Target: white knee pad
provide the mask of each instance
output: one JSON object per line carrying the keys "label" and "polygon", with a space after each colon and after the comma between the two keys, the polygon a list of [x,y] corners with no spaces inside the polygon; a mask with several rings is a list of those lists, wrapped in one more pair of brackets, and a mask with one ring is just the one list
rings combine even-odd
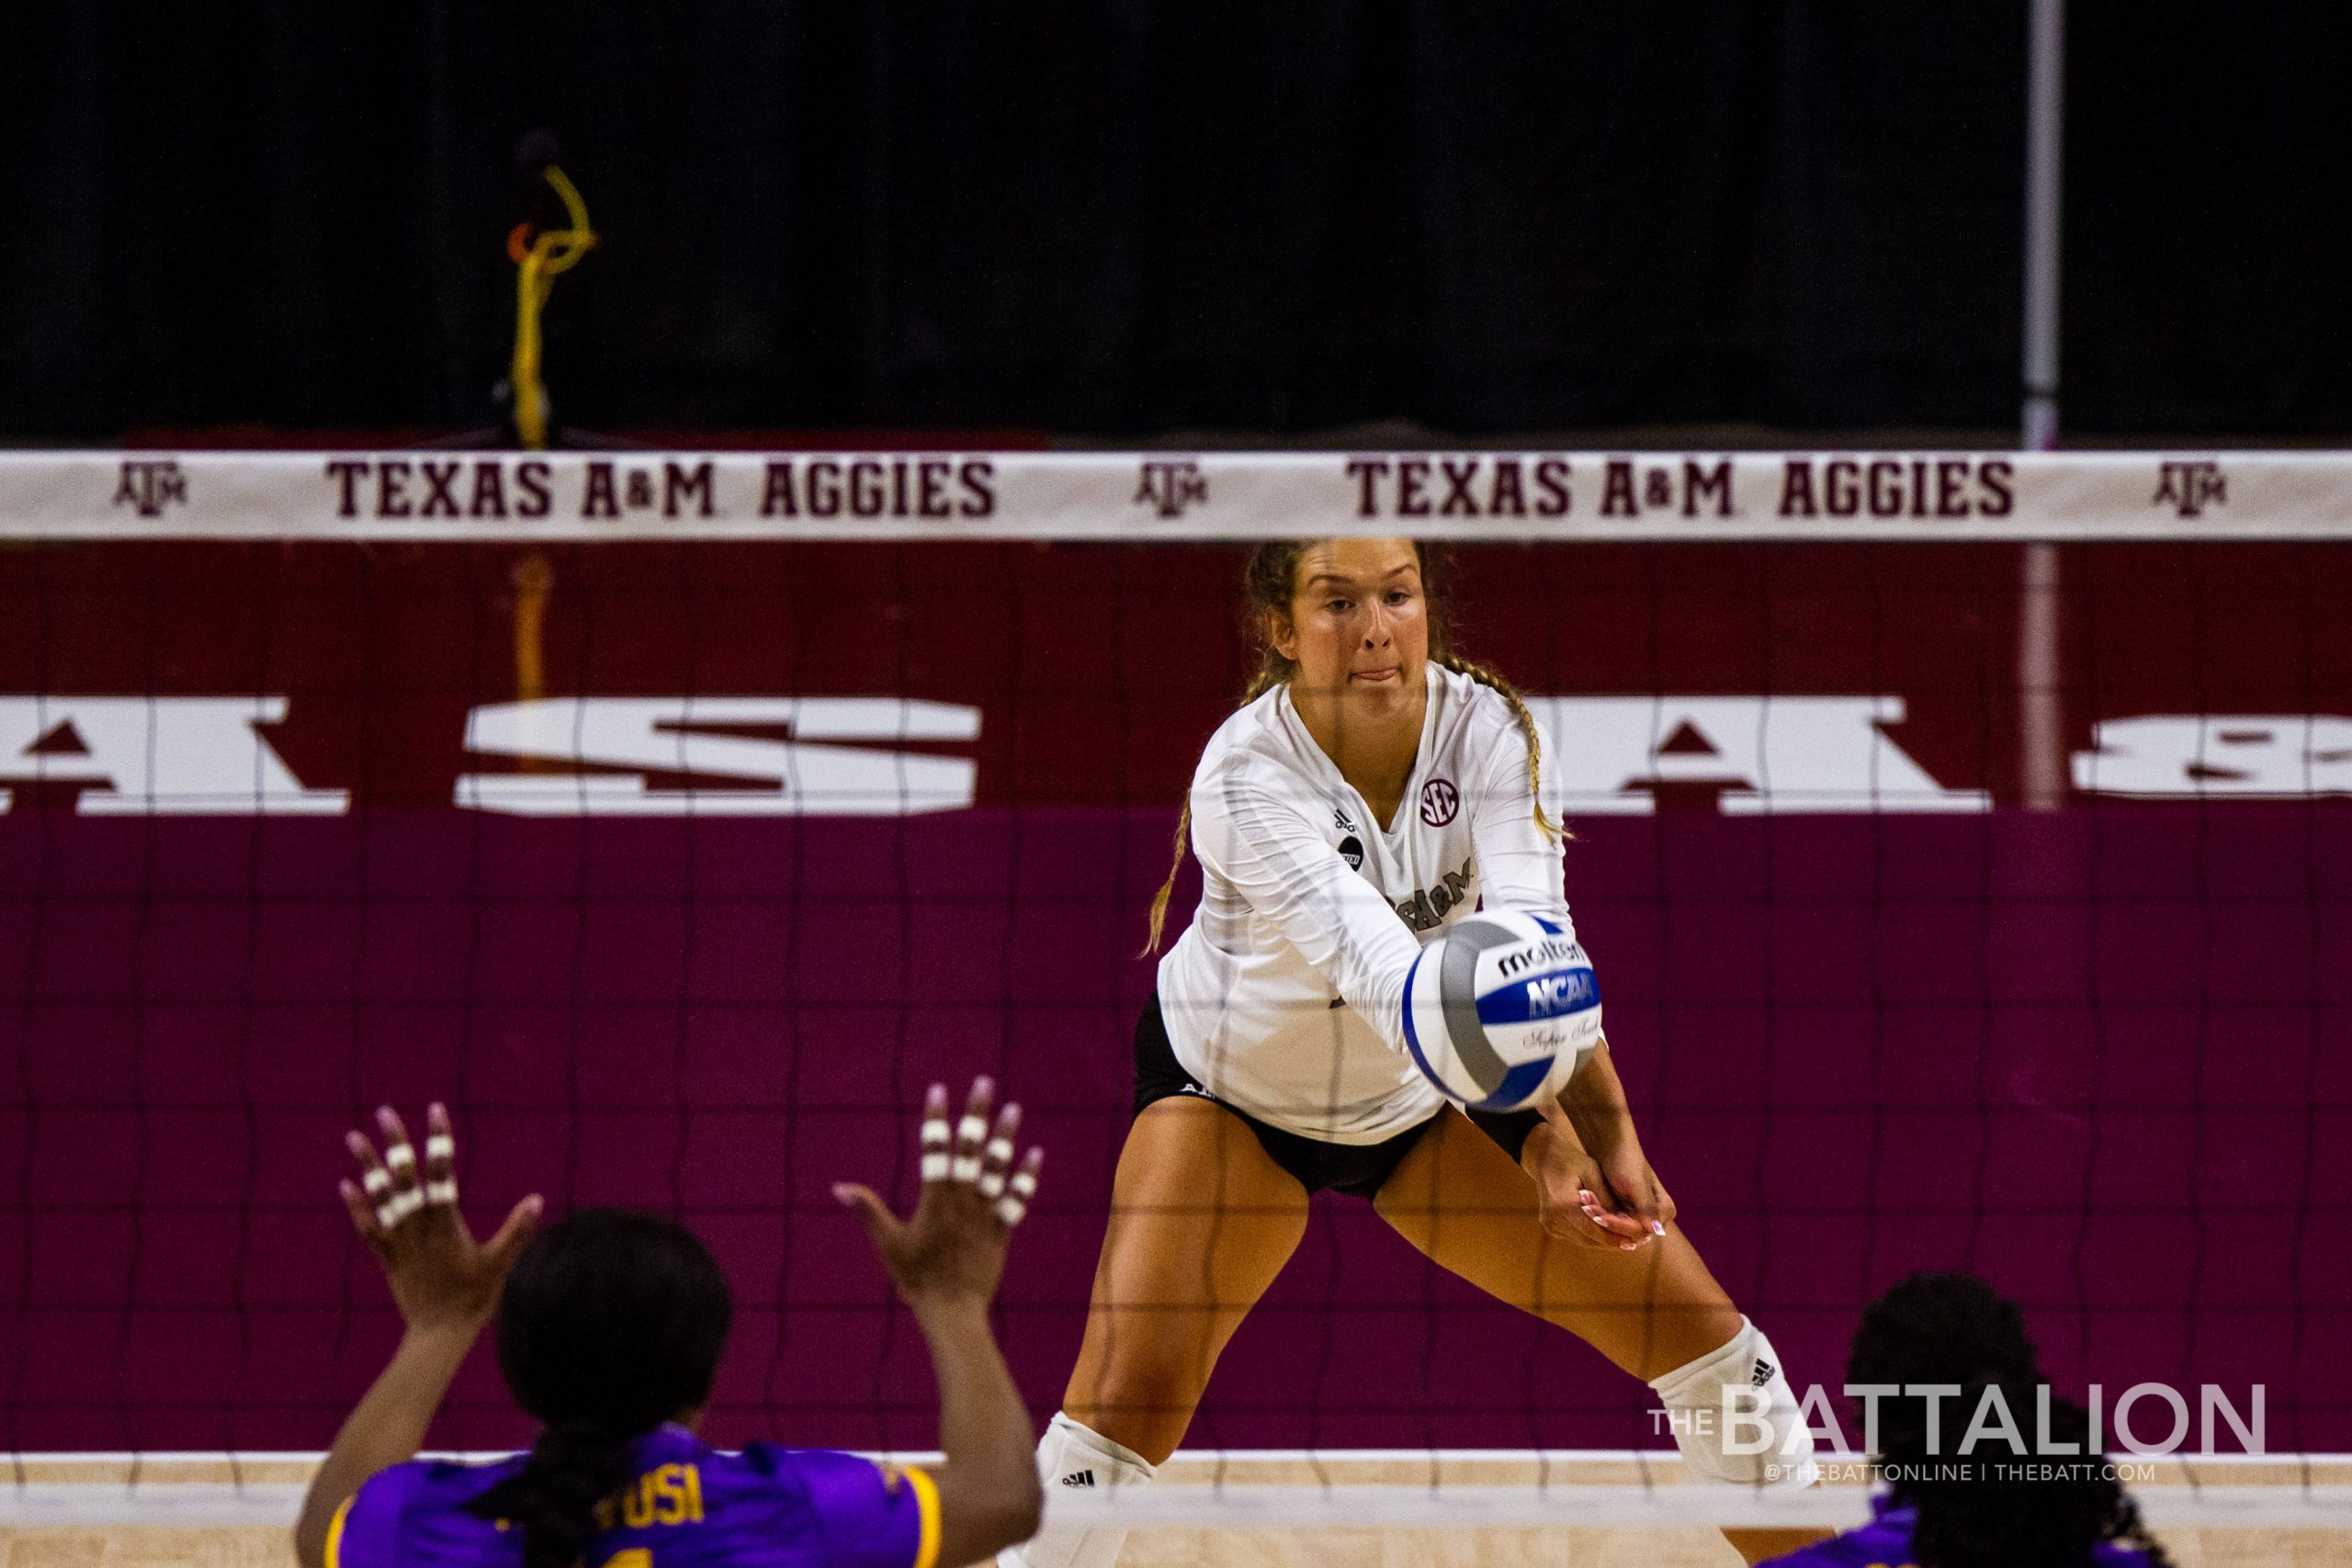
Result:
{"label": "white knee pad", "polygon": [[1030,1541],[998,1553],[998,1568],[1114,1568],[1127,1532],[1115,1527],[1057,1525],[1050,1517],[1055,1498],[1076,1492],[1146,1483],[1152,1479],[1157,1468],[1128,1450],[1057,1412],[1038,1445],[1037,1460],[1048,1512],[1046,1523]]}
{"label": "white knee pad", "polygon": [[1743,1316],[1740,1331],[1724,1346],[1653,1381],[1687,1468],[1696,1478],[1776,1490],[1811,1485],[1820,1474],[1813,1455],[1813,1435],[1769,1339]]}

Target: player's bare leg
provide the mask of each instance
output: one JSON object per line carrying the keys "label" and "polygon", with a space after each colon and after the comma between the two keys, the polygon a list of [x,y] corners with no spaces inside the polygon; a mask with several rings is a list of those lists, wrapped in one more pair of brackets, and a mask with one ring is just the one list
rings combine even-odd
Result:
{"label": "player's bare leg", "polygon": [[[1374,1204],[1384,1219],[1433,1261],[1503,1302],[1575,1333],[1622,1370],[1647,1382],[1724,1347],[1743,1329],[1743,1316],[1678,1227],[1668,1223],[1663,1235],[1630,1253],[1611,1246],[1588,1247],[1549,1236],[1540,1226],[1528,1175],[1464,1116],[1449,1112],[1419,1142],[1379,1192]],[[1725,1539],[1751,1564],[1822,1537],[1820,1530],[1724,1530]]]}
{"label": "player's bare leg", "polygon": [[1207,1100],[1175,1096],[1149,1105],[1134,1122],[1123,1148],[1082,1344],[1063,1400],[1066,1415],[1158,1465],[1178,1447],[1225,1344],[1295,1251],[1306,1224],[1309,1204],[1303,1187],[1268,1156],[1248,1126]]}
{"label": "player's bare leg", "polygon": [[[1296,1247],[1308,1216],[1306,1191],[1267,1156],[1248,1127],[1228,1111],[1204,1099],[1179,1097],[1158,1101],[1136,1118],[1123,1149],[1081,1348],[1060,1411],[1039,1443],[1038,1462],[1047,1487],[1129,1485],[1147,1482],[1181,1442],[1225,1344]],[[1032,1540],[999,1554],[998,1568],[1114,1568],[1126,1531],[1115,1527],[1059,1525],[1050,1521]]]}

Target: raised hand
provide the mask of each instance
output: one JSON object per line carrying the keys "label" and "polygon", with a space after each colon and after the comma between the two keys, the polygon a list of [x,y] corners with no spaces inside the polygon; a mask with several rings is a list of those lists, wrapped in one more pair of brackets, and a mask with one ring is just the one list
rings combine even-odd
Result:
{"label": "raised hand", "polygon": [[1035,1190],[1044,1151],[1032,1146],[1016,1168],[1012,1163],[1021,1108],[1008,1102],[989,1123],[994,1086],[987,1077],[976,1079],[961,1119],[950,1129],[945,1086],[933,1084],[928,1093],[920,1139],[922,1190],[913,1216],[901,1223],[870,1189],[849,1182],[834,1187],[835,1197],[858,1213],[898,1292],[910,1304],[960,1299],[984,1303],[991,1298],[1001,1278],[1011,1228],[1021,1221]]}
{"label": "raised hand", "polygon": [[388,1106],[376,1113],[383,1150],[381,1157],[368,1136],[355,1129],[345,1139],[360,1175],[340,1182],[340,1193],[356,1230],[381,1262],[401,1316],[411,1328],[459,1327],[475,1331],[490,1317],[514,1258],[536,1230],[544,1203],[537,1194],[522,1199],[487,1242],[476,1242],[458,1208],[453,1136],[446,1107],[436,1102],[429,1107],[424,1156],[421,1165],[401,1117]]}

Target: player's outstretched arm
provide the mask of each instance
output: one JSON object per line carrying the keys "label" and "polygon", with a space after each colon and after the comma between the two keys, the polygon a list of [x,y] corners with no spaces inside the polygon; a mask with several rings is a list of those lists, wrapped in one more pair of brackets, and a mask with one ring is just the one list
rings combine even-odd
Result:
{"label": "player's outstretched arm", "polygon": [[1030,1419],[993,1337],[987,1311],[1001,1275],[1009,1235],[1035,1193],[1043,1151],[1033,1147],[1015,1168],[1012,1162],[1020,1107],[1009,1103],[989,1122],[994,1086],[985,1077],[976,1082],[961,1118],[951,1130],[945,1087],[933,1085],[927,1099],[921,1142],[922,1189],[915,1213],[901,1223],[871,1190],[851,1183],[835,1187],[835,1196],[859,1214],[901,1299],[911,1310],[928,1342],[940,1391],[942,1465],[933,1472],[941,1520],[937,1568],[961,1568],[1034,1536],[1043,1510]]}
{"label": "player's outstretched arm", "polygon": [[345,1135],[359,1178],[341,1182],[341,1196],[356,1232],[382,1264],[406,1329],[390,1362],[347,1417],[305,1495],[294,1533],[301,1568],[323,1568],[331,1524],[339,1509],[377,1471],[413,1459],[452,1379],[495,1306],[512,1263],[537,1227],[543,1202],[537,1194],[522,1200],[487,1242],[476,1242],[458,1208],[453,1139],[446,1109],[437,1103],[429,1108],[424,1158],[421,1163],[400,1117],[388,1107],[377,1112],[383,1154],[359,1131]]}

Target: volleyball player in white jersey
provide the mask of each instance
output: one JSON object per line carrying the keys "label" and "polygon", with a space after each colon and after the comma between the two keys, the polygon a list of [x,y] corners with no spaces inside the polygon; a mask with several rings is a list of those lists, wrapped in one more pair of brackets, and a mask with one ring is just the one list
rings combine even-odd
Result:
{"label": "volleyball player in white jersey", "polygon": [[[1267,544],[1251,555],[1247,591],[1266,651],[1246,702],[1206,746],[1178,830],[1177,864],[1189,840],[1204,870],[1200,909],[1166,957],[1136,1032],[1136,1114],[1122,1154],[1080,1353],[1039,1456],[1049,1488],[1144,1482],[1181,1442],[1220,1351],[1301,1240],[1313,1190],[1358,1194],[1438,1266],[1577,1335],[1659,1393],[1691,1470],[1749,1485],[1809,1482],[1810,1441],[1775,1352],[1729,1300],[1675,1224],[1675,1205],[1646,1160],[1604,1042],[1556,1103],[1514,1116],[1470,1116],[1452,1108],[1415,1067],[1402,1043],[1402,984],[1419,946],[1481,903],[1567,919],[1553,778],[1527,709],[1499,676],[1452,656],[1433,562],[1409,539]],[[1125,1532],[1052,1525],[1002,1559],[1008,1568],[1111,1568]],[[1726,1387],[1762,1396],[1775,1442],[1762,1456],[1727,1454],[1718,1413]],[[1751,1562],[1818,1535],[1806,1532],[1725,1532]],[[1156,947],[1173,877],[1151,909]]]}

